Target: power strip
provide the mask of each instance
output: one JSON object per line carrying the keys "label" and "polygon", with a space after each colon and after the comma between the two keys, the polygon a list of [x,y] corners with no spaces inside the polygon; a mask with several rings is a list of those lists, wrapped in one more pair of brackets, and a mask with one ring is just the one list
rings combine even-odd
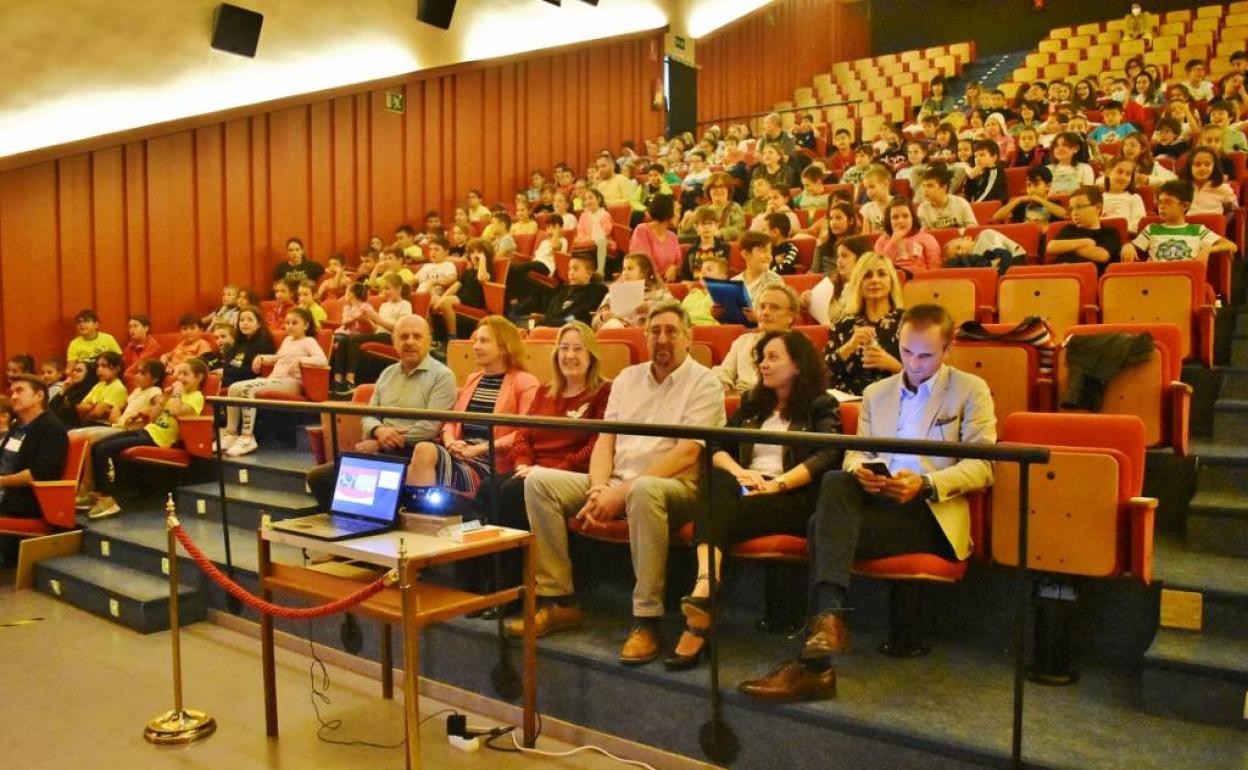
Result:
{"label": "power strip", "polygon": [[465,753],[474,753],[480,751],[482,744],[480,736],[468,738],[452,735],[448,735],[448,740],[451,746]]}

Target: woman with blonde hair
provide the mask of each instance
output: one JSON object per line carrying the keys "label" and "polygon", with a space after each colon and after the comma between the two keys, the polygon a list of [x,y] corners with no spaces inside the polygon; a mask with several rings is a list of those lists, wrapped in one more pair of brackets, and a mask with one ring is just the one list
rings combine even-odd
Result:
{"label": "woman with blonde hair", "polygon": [[[485,414],[527,414],[539,387],[536,377],[525,370],[525,349],[516,327],[504,317],[492,315],[480,320],[472,336],[472,351],[480,370],[471,374],[459,392],[453,411]],[[492,467],[489,455],[490,426],[448,422],[442,426],[441,442],[425,441],[417,443],[413,450],[406,481],[409,486],[443,486],[472,496],[496,471],[505,473],[511,469],[509,454],[518,430],[513,427],[493,427],[494,446],[498,457]]]}
{"label": "woman with blonde hair", "polygon": [[867,252],[858,261],[844,290],[844,316],[832,328],[824,356],[830,375],[830,387],[859,396],[867,386],[901,370],[898,334],[904,307],[900,284],[893,263],[886,257],[876,252]]}

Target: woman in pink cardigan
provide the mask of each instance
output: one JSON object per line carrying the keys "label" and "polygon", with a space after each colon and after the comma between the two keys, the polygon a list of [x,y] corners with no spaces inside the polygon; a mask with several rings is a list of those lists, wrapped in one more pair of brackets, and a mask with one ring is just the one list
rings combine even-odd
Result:
{"label": "woman in pink cardigan", "polygon": [[574,248],[581,248],[588,244],[593,244],[597,252],[597,272],[605,277],[607,251],[613,228],[613,220],[605,207],[604,198],[598,190],[590,188],[585,191],[583,203],[584,208],[577,223]]}
{"label": "woman in pink cardigan", "polygon": [[677,221],[674,198],[670,195],[655,195],[646,209],[650,220],[639,224],[633,232],[629,248],[630,253],[644,253],[649,257],[657,274],[666,282],[673,282],[677,280],[677,274],[682,261],[682,257],[679,240],[675,229]]}
{"label": "woman in pink cardigan", "polygon": [[873,251],[887,257],[898,270],[902,270],[911,276],[926,269],[939,269],[943,264],[940,246],[934,236],[917,228],[917,219],[911,203],[906,197],[896,197],[889,202],[884,212],[884,234],[879,236],[874,245]]}
{"label": "woman in pink cardigan", "polygon": [[[473,353],[481,370],[472,374],[460,390],[453,411],[474,413],[527,414],[539,387],[537,378],[523,369],[525,351],[516,327],[503,317],[491,315],[479,321],[472,338]],[[410,486],[444,486],[472,496],[495,471],[506,472],[511,469],[509,454],[516,437],[516,427],[494,427],[495,464],[491,465],[489,454],[489,426],[446,421],[442,426],[441,442],[422,441],[414,447],[405,482]]]}

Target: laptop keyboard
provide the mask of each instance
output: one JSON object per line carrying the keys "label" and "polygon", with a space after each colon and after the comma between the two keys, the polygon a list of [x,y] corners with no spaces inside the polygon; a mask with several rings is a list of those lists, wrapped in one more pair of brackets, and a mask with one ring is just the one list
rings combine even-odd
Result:
{"label": "laptop keyboard", "polygon": [[349,532],[359,532],[378,528],[379,524],[375,523],[343,518],[332,519],[332,525],[337,529]]}

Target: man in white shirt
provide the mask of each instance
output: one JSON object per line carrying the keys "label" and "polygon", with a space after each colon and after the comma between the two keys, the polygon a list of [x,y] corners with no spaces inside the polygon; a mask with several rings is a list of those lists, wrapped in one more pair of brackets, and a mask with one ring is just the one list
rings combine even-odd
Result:
{"label": "man in white shirt", "polygon": [[763,334],[769,331],[789,331],[800,313],[800,302],[796,293],[791,287],[783,283],[774,283],[760,291],[756,308],[758,329],[741,335],[735,339],[723,360],[714,370],[726,394],[741,394],[752,390],[757,383],[759,375],[755,360],[755,346]]}
{"label": "man in white shirt", "polygon": [[[931,553],[948,560],[965,560],[971,553],[969,504],[964,495],[992,485],[993,464],[983,460],[852,451],[845,454],[842,471],[825,473],[809,530],[812,553],[811,619],[800,655],[761,679],[741,683],[741,691],[755,698],[780,702],[834,697],[836,686],[831,655],[847,650],[850,636],[843,619],[851,567],[855,559],[875,559],[907,553]],[[917,305],[904,314],[899,333],[903,371],[871,385],[864,391],[857,436],[992,444],[997,440],[993,401],[985,380],[942,364],[953,336],[954,323],[947,311],[937,305]],[[883,464],[888,473],[878,474],[871,469]]]}
{"label": "man in white shirt", "polygon": [[[566,520],[575,516],[588,530],[626,517],[636,582],[633,594],[634,626],[619,656],[624,665],[641,665],[657,658],[661,647],[657,625],[662,613],[669,531],[691,520],[695,512],[698,460],[704,441],[600,433],[594,447],[588,474],[534,466],[525,482],[525,502],[535,542],[537,593],[542,600],[535,617],[537,635],[580,625],[581,615],[574,593]],[[714,373],[688,356],[692,326],[687,312],[676,302],[659,304],[649,312],[646,329],[651,361],[627,367],[615,378],[604,416],[606,421],[714,427],[725,425],[723,394]],[[507,624],[509,634],[523,634],[523,619]]]}

